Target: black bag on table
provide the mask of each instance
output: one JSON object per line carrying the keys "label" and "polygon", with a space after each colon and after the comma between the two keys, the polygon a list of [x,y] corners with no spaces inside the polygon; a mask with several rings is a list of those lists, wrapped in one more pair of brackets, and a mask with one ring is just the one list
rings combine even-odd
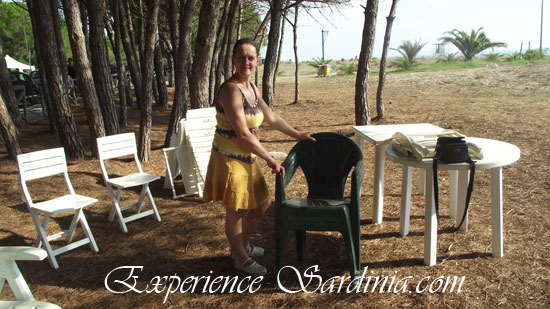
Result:
{"label": "black bag on table", "polygon": [[463,137],[438,137],[436,145],[433,161],[434,196],[436,215],[439,222],[438,184],[438,163],[440,162],[444,164],[461,163],[469,163],[470,167],[470,176],[467,191],[466,202],[462,220],[455,230],[455,233],[464,222],[466,217],[473,187],[475,170],[475,163],[468,154],[468,146]]}

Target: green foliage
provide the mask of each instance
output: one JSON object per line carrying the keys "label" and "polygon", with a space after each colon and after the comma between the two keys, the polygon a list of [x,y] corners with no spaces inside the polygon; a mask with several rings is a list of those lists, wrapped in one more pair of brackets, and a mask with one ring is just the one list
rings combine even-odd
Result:
{"label": "green foliage", "polygon": [[346,75],[351,75],[357,72],[358,68],[358,63],[356,62],[353,62],[349,63],[339,63],[337,67],[338,72],[342,72],[340,73]]}
{"label": "green foliage", "polygon": [[466,61],[471,61],[473,57],[481,52],[490,48],[499,47],[506,47],[507,44],[500,42],[491,42],[490,40],[482,30],[484,28],[480,27],[477,31],[472,29],[470,35],[464,31],[460,31],[456,29],[443,33],[449,35],[439,38],[443,42],[450,43],[454,45],[463,55]]}
{"label": "green foliage", "polygon": [[540,50],[527,50],[522,56],[522,58],[529,61],[534,60],[538,60],[543,58],[544,56],[544,54],[542,54],[538,51]]}
{"label": "green foliage", "polygon": [[24,2],[16,3],[8,2],[10,3],[0,3],[0,36],[2,40],[4,54],[8,54],[12,57],[23,62],[28,62],[28,56],[25,41],[25,35],[29,46],[29,51],[33,52],[32,62],[36,63],[36,57],[34,54],[34,42],[32,32],[32,27],[30,18]]}
{"label": "green foliage", "polygon": [[486,55],[485,60],[489,62],[498,62],[502,59],[503,55],[498,53],[493,53]]}
{"label": "green foliage", "polygon": [[514,53],[507,58],[506,61],[511,62],[517,61],[521,60],[522,56],[521,53],[515,52],[517,53]]}
{"label": "green foliage", "polygon": [[396,66],[404,70],[408,70],[417,65],[417,59],[416,61],[417,56],[420,51],[427,43],[420,43],[420,38],[418,41],[412,42],[408,40],[401,43],[401,44],[397,49],[391,48],[392,50],[396,50],[401,54],[402,58],[400,58],[395,62],[393,62],[391,66]]}
{"label": "green foliage", "polygon": [[[323,65],[323,63],[322,58],[316,57],[307,63],[309,64],[309,65],[314,67],[318,67],[322,65]],[[329,64],[332,60],[330,59],[325,59],[325,64]]]}
{"label": "green foliage", "polygon": [[457,61],[456,54],[457,53],[451,53],[453,54],[449,54],[445,57],[440,58],[435,62],[440,63],[453,63]]}

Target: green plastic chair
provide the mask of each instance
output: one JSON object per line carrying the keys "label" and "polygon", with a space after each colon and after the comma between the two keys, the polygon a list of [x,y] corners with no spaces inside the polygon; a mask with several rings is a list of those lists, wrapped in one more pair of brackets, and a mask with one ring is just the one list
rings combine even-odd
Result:
{"label": "green plastic chair", "polygon": [[[358,275],[360,268],[360,222],[359,209],[361,193],[361,186],[364,174],[362,151],[354,141],[347,137],[336,133],[319,133],[313,135],[317,142],[305,140],[298,142],[292,149],[283,163],[286,172],[283,178],[280,172],[276,174],[275,209],[276,235],[276,266],[278,271],[282,268],[285,256],[287,235],[289,230],[296,230],[296,248],[298,261],[302,261],[304,256],[306,231],[337,231],[341,233],[345,241],[350,273],[352,280]],[[285,188],[292,178],[299,166],[305,175],[308,186],[308,194],[306,198],[285,199]],[[344,198],[344,188],[351,168],[355,168],[351,177],[351,198]]]}

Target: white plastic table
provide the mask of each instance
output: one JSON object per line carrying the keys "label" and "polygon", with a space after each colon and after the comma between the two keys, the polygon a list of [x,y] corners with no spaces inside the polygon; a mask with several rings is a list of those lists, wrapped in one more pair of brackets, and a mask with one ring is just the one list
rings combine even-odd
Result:
{"label": "white plastic table", "polygon": [[[476,170],[491,169],[492,231],[492,257],[502,258],[503,254],[503,210],[502,187],[502,167],[513,163],[520,158],[520,149],[514,145],[504,142],[490,139],[467,137],[465,142],[471,142],[481,147],[483,154],[483,160],[476,160]],[[433,190],[432,158],[421,161],[403,155],[394,151],[390,145],[386,149],[386,154],[390,160],[403,165],[402,195],[400,229],[402,235],[408,234],[410,202],[410,192],[411,172],[413,167],[424,169],[426,173],[425,180],[425,219],[424,242],[424,264],[429,265],[435,265],[437,256],[437,223]],[[458,225],[464,212],[466,193],[469,171],[469,164],[465,163],[453,164],[443,164],[439,163],[438,170],[458,171],[458,177],[450,177],[451,188],[458,187],[458,193],[456,197],[450,196],[451,200],[456,199],[455,203],[451,203],[451,211],[454,204],[457,208],[455,217]],[[460,229],[467,230],[467,216]]]}
{"label": "white plastic table", "polygon": [[[381,224],[383,219],[384,171],[384,150],[389,143],[391,143],[390,138],[397,132],[401,132],[406,134],[435,133],[443,131],[444,129],[434,125],[426,123],[408,124],[384,125],[351,126],[357,143],[362,150],[365,140],[374,145],[375,147],[374,187],[373,198],[373,222],[376,224]],[[423,180],[419,182],[423,185]],[[422,186],[419,190],[423,191]]]}

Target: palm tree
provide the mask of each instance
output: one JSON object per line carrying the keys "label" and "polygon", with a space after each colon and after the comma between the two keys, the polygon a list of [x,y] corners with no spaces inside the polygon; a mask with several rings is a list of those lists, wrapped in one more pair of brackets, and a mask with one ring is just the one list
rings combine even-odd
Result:
{"label": "palm tree", "polygon": [[482,30],[483,28],[481,27],[476,31],[472,29],[469,35],[464,31],[460,31],[456,29],[451,30],[444,33],[450,35],[439,38],[442,42],[450,43],[456,46],[463,55],[466,61],[470,61],[474,56],[483,51],[490,48],[499,47],[505,47],[508,45],[506,43],[498,42],[491,42],[490,40]]}
{"label": "palm tree", "polygon": [[419,52],[427,43],[420,43],[420,38],[418,41],[412,42],[408,40],[401,43],[401,45],[397,48],[390,48],[399,52],[403,57],[393,64],[394,65],[406,70],[413,67],[417,63],[416,59]]}

